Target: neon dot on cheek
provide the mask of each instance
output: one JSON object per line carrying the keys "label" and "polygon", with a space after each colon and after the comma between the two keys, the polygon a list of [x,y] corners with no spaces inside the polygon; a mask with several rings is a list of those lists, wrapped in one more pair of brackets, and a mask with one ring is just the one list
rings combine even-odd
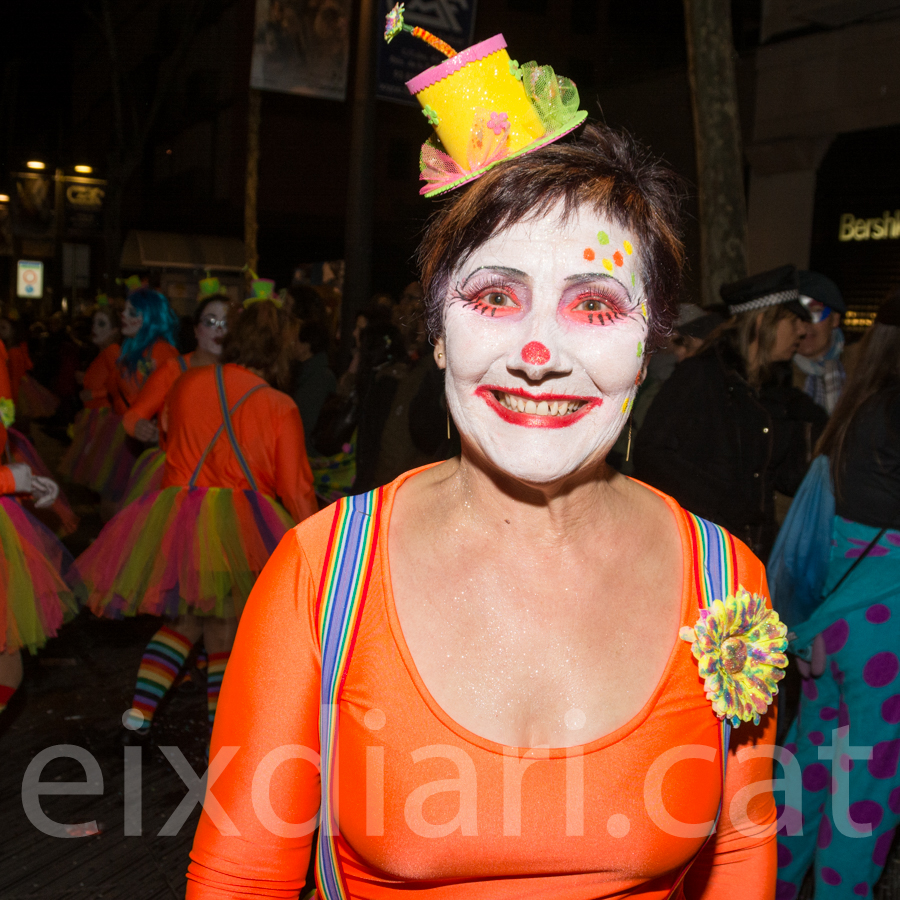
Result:
{"label": "neon dot on cheek", "polygon": [[598,242],[602,245],[608,244],[610,239],[607,233],[603,231],[599,231],[597,235]]}
{"label": "neon dot on cheek", "polygon": [[621,252],[617,250],[613,256],[613,260],[617,266],[621,267],[624,263],[624,259]]}
{"label": "neon dot on cheek", "polygon": [[583,254],[585,260],[592,261],[595,259],[595,254],[594,250],[590,248],[586,248]]}
{"label": "neon dot on cheek", "polygon": [[551,355],[549,350],[541,342],[533,341],[524,346],[521,352],[522,359],[525,363],[533,365],[543,365],[549,362]]}
{"label": "neon dot on cheek", "polygon": [[628,255],[631,255],[633,252],[633,248],[630,242],[626,240],[623,244],[625,250]]}
{"label": "neon dot on cheek", "polygon": [[613,264],[611,260],[603,258],[602,263],[605,268],[611,272],[613,269]]}

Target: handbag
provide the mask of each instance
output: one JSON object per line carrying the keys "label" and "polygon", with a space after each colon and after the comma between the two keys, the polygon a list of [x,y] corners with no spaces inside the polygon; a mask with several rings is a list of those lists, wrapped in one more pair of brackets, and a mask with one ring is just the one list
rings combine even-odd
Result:
{"label": "handbag", "polygon": [[807,621],[822,601],[822,594],[828,570],[835,505],[828,457],[821,455],[814,459],[795,496],[775,543],[767,565],[767,578],[773,607],[789,629]]}

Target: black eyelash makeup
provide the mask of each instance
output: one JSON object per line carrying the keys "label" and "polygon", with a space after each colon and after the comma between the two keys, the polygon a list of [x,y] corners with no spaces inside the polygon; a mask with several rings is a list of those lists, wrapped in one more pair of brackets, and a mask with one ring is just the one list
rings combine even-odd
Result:
{"label": "black eyelash makeup", "polygon": [[519,306],[498,306],[485,303],[484,298],[492,293],[503,294],[518,303],[515,288],[503,276],[495,274],[477,277],[464,284],[456,287],[450,301],[463,303],[464,308],[477,310],[482,315],[496,316],[498,310],[505,314],[517,310]]}

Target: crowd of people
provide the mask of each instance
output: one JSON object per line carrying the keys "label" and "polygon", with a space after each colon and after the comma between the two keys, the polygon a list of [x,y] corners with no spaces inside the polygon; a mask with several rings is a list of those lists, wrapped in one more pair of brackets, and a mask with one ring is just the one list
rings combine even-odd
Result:
{"label": "crowd of people", "polygon": [[[590,125],[577,141],[545,147],[489,171],[433,219],[420,252],[420,277],[395,298],[381,293],[350,322],[336,322],[309,284],[278,293],[259,278],[239,301],[205,278],[188,321],[179,321],[165,295],[143,282],[77,316],[30,324],[13,311],[0,321],[0,433],[9,464],[0,468],[1,615],[0,713],[22,680],[21,652],[35,652],[81,609],[101,617],[157,616],[160,624],[143,653],[122,731],[123,744],[146,744],[159,706],[198,653],[205,667],[212,757],[224,746],[242,748],[215,787],[240,836],[223,834],[204,812],[191,858],[189,897],[286,896],[301,890],[315,846],[320,896],[387,897],[439,887],[442,897],[684,895],[796,898],[809,867],[815,867],[816,897],[871,896],[898,825],[899,660],[889,623],[900,610],[900,292],[889,296],[863,340],[850,347],[839,326],[847,305],[830,278],[789,265],[723,286],[718,308],[679,304],[683,251],[679,236],[678,182],[626,135]],[[752,791],[771,777],[771,754],[736,752],[775,743],[774,701],[789,644],[803,669],[799,708],[782,705],[787,750],[800,763],[805,810],[776,808],[772,790]],[[783,567],[813,519],[793,496],[810,494],[814,480],[828,514],[816,544],[822,575],[803,616],[789,588],[772,597],[787,627],[769,609],[765,561]],[[658,803],[704,826],[673,835],[647,805],[646,772],[678,741],[704,747],[721,765],[687,760]],[[281,824],[323,819],[323,831],[265,826],[248,786],[265,760],[285,747],[312,748],[321,762],[285,754],[271,782]],[[78,526],[63,493],[74,485],[91,492],[104,525],[76,560],[61,541]],[[28,438],[33,427],[66,446],[56,473],[50,471]],[[855,802],[845,811],[827,788],[843,768]],[[832,718],[837,729],[831,765],[817,754]],[[867,765],[843,764],[851,746],[873,746]],[[338,355],[340,328],[353,330],[349,360]],[[526,790],[521,772],[540,761],[543,776]],[[372,767],[377,756],[381,794],[372,812]],[[505,758],[516,764],[514,807]],[[575,756],[581,801],[571,799]]]}

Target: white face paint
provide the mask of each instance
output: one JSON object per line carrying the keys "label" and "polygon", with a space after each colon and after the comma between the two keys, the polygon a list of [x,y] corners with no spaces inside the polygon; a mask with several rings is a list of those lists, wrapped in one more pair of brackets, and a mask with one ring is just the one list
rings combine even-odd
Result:
{"label": "white face paint", "polygon": [[479,452],[504,472],[529,483],[552,483],[604,460],[625,423],[641,375],[647,330],[647,308],[638,271],[640,249],[631,233],[585,209],[563,226],[557,209],[540,219],[517,224],[484,243],[452,276],[444,309],[444,337],[435,349],[444,354],[438,365],[446,364],[446,390],[450,409],[468,452]]}

